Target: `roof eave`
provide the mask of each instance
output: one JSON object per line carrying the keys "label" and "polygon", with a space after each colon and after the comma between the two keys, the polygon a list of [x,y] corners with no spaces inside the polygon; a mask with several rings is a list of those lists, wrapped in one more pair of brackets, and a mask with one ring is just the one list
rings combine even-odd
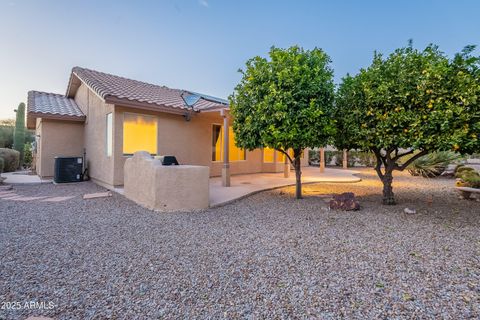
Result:
{"label": "roof eave", "polygon": [[192,111],[197,112],[195,110],[187,108],[181,108],[171,107],[163,105],[159,105],[154,103],[150,103],[132,100],[119,98],[115,96],[107,95],[104,102],[116,105],[128,107],[145,110],[152,111],[181,115],[185,115],[186,112]]}
{"label": "roof eave", "polygon": [[27,128],[30,129],[35,129],[36,127],[36,119],[39,118],[53,120],[65,121],[80,122],[85,122],[86,118],[86,116],[80,116],[66,115],[49,113],[33,112],[28,112],[27,115]]}

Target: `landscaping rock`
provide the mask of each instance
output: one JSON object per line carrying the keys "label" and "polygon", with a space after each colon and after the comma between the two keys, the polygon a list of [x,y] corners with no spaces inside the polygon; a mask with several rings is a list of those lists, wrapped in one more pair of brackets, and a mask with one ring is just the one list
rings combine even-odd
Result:
{"label": "landscaping rock", "polygon": [[[16,201],[0,199],[0,301],[52,301],[56,306],[52,309],[30,309],[0,310],[0,319],[25,319],[30,316],[42,316],[57,319],[369,319],[479,319],[480,268],[478,250],[480,230],[480,202],[459,201],[451,180],[414,177],[405,172],[396,173],[394,183],[398,206],[382,206],[382,184],[372,169],[358,169],[362,181],[354,184],[328,183],[303,185],[304,191],[314,195],[297,201],[293,196],[280,196],[280,192],[293,195],[294,187],[259,193],[223,206],[195,212],[176,212],[159,214],[143,208],[114,192],[112,197],[84,200],[82,194],[108,191],[89,182],[65,185],[42,184],[14,186],[15,192],[25,197],[76,196],[64,202]],[[361,215],[325,210],[325,197],[347,191],[352,191],[363,202]],[[419,214],[412,216],[401,214],[404,207],[415,208]],[[432,195],[435,200],[430,207],[424,200]]]}
{"label": "landscaping rock", "polygon": [[358,201],[356,199],[354,193],[348,192],[346,193],[345,193],[333,195],[333,199],[330,201],[329,205],[330,209],[335,210],[342,210],[347,211],[358,210],[360,209],[360,205]]}
{"label": "landscaping rock", "polygon": [[405,208],[404,211],[405,214],[416,214],[416,210],[415,209]]}

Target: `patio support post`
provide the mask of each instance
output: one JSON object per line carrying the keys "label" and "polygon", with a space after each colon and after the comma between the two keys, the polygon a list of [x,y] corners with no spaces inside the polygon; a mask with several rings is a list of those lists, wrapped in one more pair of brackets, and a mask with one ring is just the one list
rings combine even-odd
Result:
{"label": "patio support post", "polygon": [[348,155],[347,149],[344,149],[343,152],[343,169],[347,169],[348,165],[347,157]]}
{"label": "patio support post", "polygon": [[322,174],[325,170],[325,152],[324,148],[320,148],[319,154],[320,153],[319,158],[320,164],[319,162],[320,166],[320,171]]}
{"label": "patio support post", "polygon": [[223,137],[224,145],[223,156],[222,179],[222,186],[225,187],[230,187],[230,174],[229,151],[229,125],[228,118],[224,109],[221,110],[221,115],[223,118]]}

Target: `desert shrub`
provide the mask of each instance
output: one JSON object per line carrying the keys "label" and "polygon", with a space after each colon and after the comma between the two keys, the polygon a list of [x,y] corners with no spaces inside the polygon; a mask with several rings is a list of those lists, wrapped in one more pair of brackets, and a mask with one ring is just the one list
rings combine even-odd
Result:
{"label": "desert shrub", "polygon": [[465,180],[469,178],[470,177],[480,176],[478,172],[477,172],[472,168],[468,168],[472,170],[463,170],[459,172],[458,172],[456,177],[460,179]]}
{"label": "desert shrub", "polygon": [[480,188],[480,175],[476,174],[478,175],[468,175],[463,179],[469,187],[476,188]]}
{"label": "desert shrub", "polygon": [[462,166],[456,169],[455,172],[455,178],[461,178],[465,175],[467,175],[471,173],[476,173],[475,169],[468,167],[466,167],[462,165]]}
{"label": "desert shrub", "polygon": [[460,173],[458,173],[459,183],[457,181],[457,186],[464,186],[476,188],[480,188],[480,174],[474,170],[464,170]]}
{"label": "desert shrub", "polygon": [[32,163],[32,148],[31,143],[25,143],[24,152],[24,165],[28,167],[31,167]]}
{"label": "desert shrub", "polygon": [[13,144],[13,135],[14,127],[0,124],[0,148],[12,148]]}
{"label": "desert shrub", "polygon": [[471,168],[472,167],[467,167],[463,165],[462,165],[458,167],[457,168],[455,171],[455,177],[460,178],[464,175],[463,174],[470,172],[475,172],[475,169]]}
{"label": "desert shrub", "polygon": [[11,172],[16,170],[19,166],[20,153],[18,151],[11,149],[4,148],[0,148],[0,157],[4,159],[4,172]]}
{"label": "desert shrub", "polygon": [[435,177],[438,176],[444,172],[448,165],[459,158],[459,155],[453,152],[447,151],[440,152],[436,152],[428,154],[419,158],[414,161],[409,165],[408,170],[412,176],[421,176],[427,178]]}
{"label": "desert shrub", "polygon": [[465,167],[465,165],[463,164],[458,164],[454,170],[454,175],[456,176],[458,172],[460,169]]}

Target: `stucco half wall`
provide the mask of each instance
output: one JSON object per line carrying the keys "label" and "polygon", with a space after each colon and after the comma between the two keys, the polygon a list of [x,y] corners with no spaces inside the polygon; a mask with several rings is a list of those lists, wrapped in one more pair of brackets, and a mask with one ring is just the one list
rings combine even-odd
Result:
{"label": "stucco half wall", "polygon": [[209,207],[209,168],[206,166],[201,166],[183,165],[163,166],[160,161],[152,158],[148,152],[140,151],[126,161],[125,165],[124,186],[124,193],[126,197],[150,209],[161,211],[184,210],[203,209]]}
{"label": "stucco half wall", "polygon": [[54,159],[58,156],[72,157],[83,156],[84,144],[84,128],[83,123],[52,120],[37,118],[36,128],[37,144],[36,170],[39,177],[52,177],[54,174]]}

